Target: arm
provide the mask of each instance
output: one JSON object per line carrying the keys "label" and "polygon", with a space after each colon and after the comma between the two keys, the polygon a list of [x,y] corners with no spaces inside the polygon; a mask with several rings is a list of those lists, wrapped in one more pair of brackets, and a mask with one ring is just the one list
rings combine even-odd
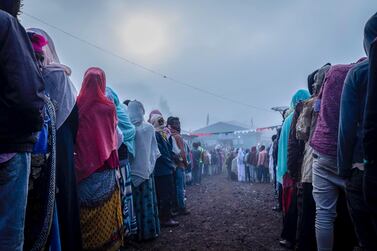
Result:
{"label": "arm", "polygon": [[39,131],[43,124],[42,110],[44,106],[44,83],[40,72],[36,64],[34,54],[28,37],[24,29],[15,18],[2,14],[0,17],[0,71],[1,85],[0,112],[1,116],[8,116],[9,120],[14,124],[14,131],[29,133]]}
{"label": "arm", "polygon": [[377,71],[374,69],[377,69],[377,41],[375,40],[372,44],[370,51],[369,57],[370,61],[369,69],[369,80],[367,90],[367,94],[366,107],[364,121],[364,144],[365,158],[369,164],[375,164],[377,157],[375,153],[377,142]]}
{"label": "arm", "polygon": [[344,86],[341,98],[340,109],[338,141],[337,155],[338,169],[339,175],[345,177],[350,176],[352,167],[354,146],[356,142],[357,130],[360,114],[360,102],[358,98],[359,97],[356,86],[357,84],[356,73],[355,75],[353,70],[347,76]]}

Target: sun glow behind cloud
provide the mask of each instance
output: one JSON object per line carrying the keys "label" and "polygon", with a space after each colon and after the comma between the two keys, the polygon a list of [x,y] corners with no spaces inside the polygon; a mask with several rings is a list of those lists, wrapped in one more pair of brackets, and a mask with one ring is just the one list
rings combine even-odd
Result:
{"label": "sun glow behind cloud", "polygon": [[145,63],[154,64],[158,64],[165,60],[172,55],[173,49],[172,43],[171,29],[169,26],[169,20],[166,18],[148,13],[149,14],[144,13],[142,14],[133,14],[125,18],[123,17],[121,23],[125,24],[119,27],[119,31],[122,41],[122,48],[124,53]]}

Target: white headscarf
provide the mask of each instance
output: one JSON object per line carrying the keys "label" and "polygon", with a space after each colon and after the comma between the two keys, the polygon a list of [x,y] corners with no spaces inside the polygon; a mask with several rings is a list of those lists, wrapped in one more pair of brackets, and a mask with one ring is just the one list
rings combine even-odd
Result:
{"label": "white headscarf", "polygon": [[136,132],[135,139],[135,157],[131,163],[131,172],[133,185],[137,187],[144,181],[149,179],[151,174],[153,173],[156,161],[161,155],[159,151],[154,128],[151,124],[145,122],[144,117],[145,111],[143,105],[137,100],[129,102],[128,109],[131,122],[135,125]]}
{"label": "white headscarf", "polygon": [[49,96],[53,103],[56,109],[56,124],[58,130],[70,114],[76,102],[77,91],[73,84],[69,78],[71,74],[71,69],[67,66],[61,64],[57,54],[55,48],[53,41],[49,35],[45,31],[36,28],[32,28],[27,30],[43,36],[48,41],[47,45],[43,47],[44,56],[43,69],[43,75],[45,82],[45,88],[46,92]]}

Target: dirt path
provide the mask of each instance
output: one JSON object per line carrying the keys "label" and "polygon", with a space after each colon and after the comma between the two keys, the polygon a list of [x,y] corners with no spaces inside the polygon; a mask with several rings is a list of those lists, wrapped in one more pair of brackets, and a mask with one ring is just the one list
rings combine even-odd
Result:
{"label": "dirt path", "polygon": [[161,235],[157,240],[150,242],[139,244],[139,248],[128,248],[125,250],[283,250],[278,243],[281,226],[281,219],[280,214],[271,210],[274,204],[272,184],[250,184],[227,181],[224,176],[215,176],[203,180],[203,184],[199,186],[191,186],[187,187],[188,207],[191,212],[191,215],[176,218],[180,222],[180,226],[176,228],[163,228]]}

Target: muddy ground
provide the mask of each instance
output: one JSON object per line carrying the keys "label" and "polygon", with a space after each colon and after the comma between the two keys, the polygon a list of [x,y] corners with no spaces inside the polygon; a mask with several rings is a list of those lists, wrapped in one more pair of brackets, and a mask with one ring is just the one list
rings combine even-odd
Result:
{"label": "muddy ground", "polygon": [[163,228],[159,238],[150,242],[134,244],[125,250],[244,250],[286,250],[279,246],[279,239],[281,227],[281,214],[271,210],[274,205],[274,199],[273,188],[271,184],[252,184],[227,181],[225,176],[213,176],[208,178],[204,178],[202,185],[187,187],[187,205],[192,214],[188,216],[180,216],[175,219],[180,222],[180,226],[175,228]]}

